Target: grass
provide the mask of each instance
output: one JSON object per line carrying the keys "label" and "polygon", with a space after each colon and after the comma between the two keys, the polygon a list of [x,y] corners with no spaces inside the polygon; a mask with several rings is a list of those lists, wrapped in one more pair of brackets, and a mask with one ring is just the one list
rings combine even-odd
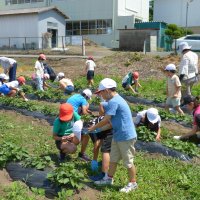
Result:
{"label": "grass", "polygon": [[[102,199],[154,199],[152,200],[161,199],[168,199],[176,200],[180,199],[184,200],[193,199],[200,199],[200,192],[198,189],[198,185],[200,177],[200,166],[196,164],[187,163],[168,157],[157,155],[152,155],[138,152],[135,157],[135,163],[137,167],[138,180],[139,188],[135,191],[129,194],[122,194],[118,192],[118,189],[123,186],[128,182],[126,169],[120,163],[115,176],[115,184],[111,187],[100,187],[96,188],[101,191],[99,198]],[[53,141],[51,132],[52,130],[50,126],[43,124],[31,118],[27,121],[25,117],[16,117],[6,113],[0,116],[0,129],[1,133],[0,142],[7,141],[15,143],[18,146],[25,148],[30,154],[39,156],[57,154],[57,150]],[[6,199],[11,193],[15,196],[12,199],[19,199],[24,197],[25,193],[13,192],[14,189],[7,188],[6,192],[3,192],[0,199]],[[82,163],[75,159],[72,161],[79,166],[78,169],[85,173],[86,178],[88,174],[91,174],[88,164]],[[87,153],[91,156],[92,154],[92,143],[88,146]],[[40,198],[40,195],[34,194],[35,197],[29,199],[35,199]],[[16,119],[13,122],[13,116]],[[77,155],[73,155],[74,159]],[[4,189],[0,188],[0,192]],[[15,195],[19,195],[17,198]]]}

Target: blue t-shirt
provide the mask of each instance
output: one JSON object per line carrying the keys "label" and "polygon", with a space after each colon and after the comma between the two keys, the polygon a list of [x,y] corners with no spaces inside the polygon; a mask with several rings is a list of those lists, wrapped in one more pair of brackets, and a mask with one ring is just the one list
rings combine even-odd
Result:
{"label": "blue t-shirt", "polygon": [[81,94],[74,94],[74,95],[70,97],[67,101],[67,103],[71,104],[73,106],[74,110],[74,111],[78,113],[78,111],[79,107],[86,106],[88,105],[88,101],[87,103],[86,97],[85,99]]}
{"label": "blue t-shirt", "polygon": [[121,141],[126,141],[137,137],[137,135],[133,121],[131,111],[127,103],[121,96],[117,94],[113,98],[108,101],[108,106],[106,106],[106,115],[112,116],[111,117],[111,121],[113,129],[113,137],[114,141],[120,142]]}

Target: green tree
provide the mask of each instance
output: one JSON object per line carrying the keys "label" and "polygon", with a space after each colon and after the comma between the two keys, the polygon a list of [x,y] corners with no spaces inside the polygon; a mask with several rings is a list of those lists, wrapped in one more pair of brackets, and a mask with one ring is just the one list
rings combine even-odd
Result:
{"label": "green tree", "polygon": [[[183,36],[186,35],[186,30],[184,28],[180,27],[179,27],[175,24],[168,24],[167,26],[167,30],[166,28],[165,33],[168,37],[166,40],[167,43],[170,44],[171,48],[172,46],[173,41],[175,41],[175,53],[178,53],[176,52],[177,48],[176,39],[178,39],[178,38]],[[187,34],[192,34],[192,31],[191,30],[187,30]]]}

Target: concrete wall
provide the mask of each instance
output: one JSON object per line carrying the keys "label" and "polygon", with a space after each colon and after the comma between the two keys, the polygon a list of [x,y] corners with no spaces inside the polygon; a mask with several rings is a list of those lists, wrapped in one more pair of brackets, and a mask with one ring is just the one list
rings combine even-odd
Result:
{"label": "concrete wall", "polygon": [[[37,27],[38,18],[36,14],[29,14],[27,15],[14,15],[4,16],[0,16],[0,25],[1,29],[0,34],[0,47],[5,46],[3,45],[8,46],[9,44],[8,38],[1,38],[4,37],[38,37],[38,25]],[[25,43],[25,39],[23,38],[17,38],[13,39],[11,38],[10,41],[10,46],[16,46],[16,48],[21,48],[23,47],[23,43]],[[30,42],[34,42],[37,40],[35,38],[31,41],[27,38],[27,42],[32,43]]]}
{"label": "concrete wall", "polygon": [[[177,26],[185,27],[186,25],[186,7],[188,0],[154,0],[154,18],[153,16],[154,21],[163,21],[170,24],[173,23],[179,25]],[[199,10],[200,6],[200,1],[198,0],[193,0],[193,1],[189,3],[188,10],[188,27],[193,26],[200,26],[200,14]]]}
{"label": "concrete wall", "polygon": [[157,31],[151,30],[120,30],[120,34],[119,32],[120,37],[119,44],[119,48],[122,50],[141,51],[145,50],[144,49],[144,45],[146,42],[146,51],[156,51],[157,49]]}

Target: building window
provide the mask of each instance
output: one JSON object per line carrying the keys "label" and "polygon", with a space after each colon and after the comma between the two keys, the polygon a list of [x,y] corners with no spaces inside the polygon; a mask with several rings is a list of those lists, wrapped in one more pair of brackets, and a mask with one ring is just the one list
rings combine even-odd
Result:
{"label": "building window", "polygon": [[44,2],[44,0],[5,0],[5,5],[19,4],[30,3]]}
{"label": "building window", "polygon": [[99,19],[95,20],[91,20],[75,21],[67,21],[66,24],[66,35],[83,35],[100,34],[111,34],[112,32],[112,20],[110,19]]}

